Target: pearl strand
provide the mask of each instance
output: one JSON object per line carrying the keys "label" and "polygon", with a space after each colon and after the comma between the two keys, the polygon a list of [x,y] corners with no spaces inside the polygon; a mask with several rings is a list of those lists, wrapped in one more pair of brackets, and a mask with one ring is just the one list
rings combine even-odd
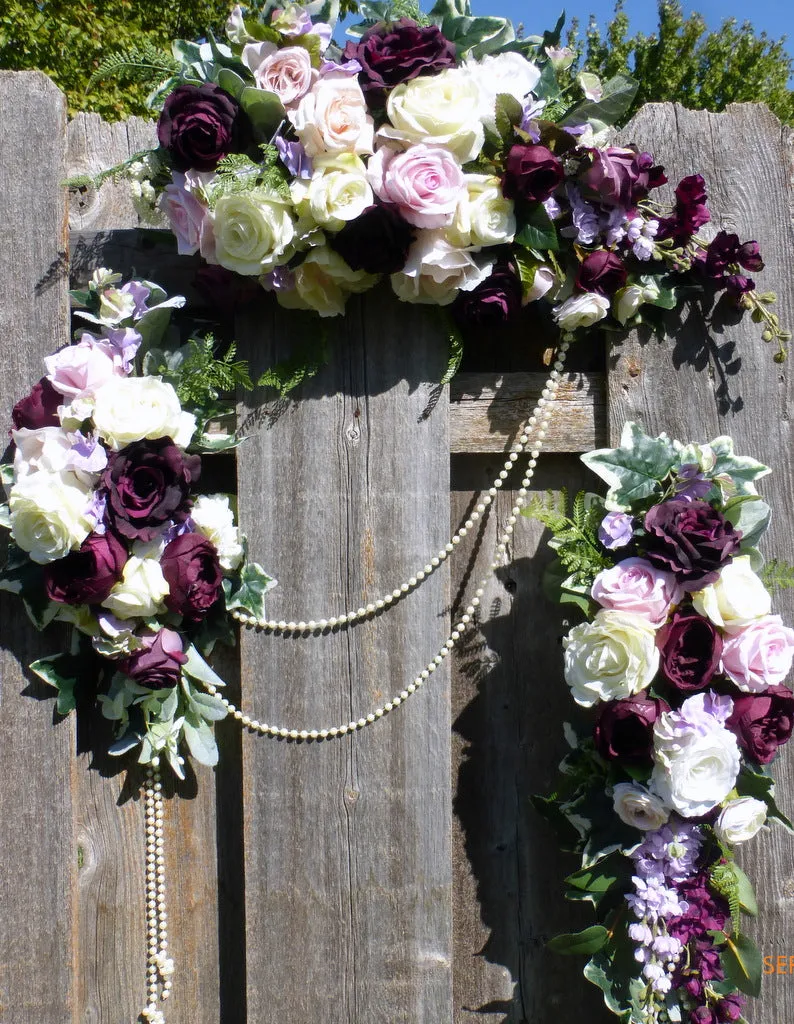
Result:
{"label": "pearl strand", "polygon": [[[343,724],[320,729],[302,730],[269,724],[250,717],[219,692],[213,683],[202,683],[207,692],[219,699],[232,717],[253,733],[290,741],[314,741],[331,739],[358,731],[377,721],[398,707],[419,690],[449,655],[457,642],[472,625],[491,573],[501,567],[519,514],[526,501],[528,490],[545,437],[571,338],[563,336],[551,373],[538,404],[541,411],[538,431],[535,436],[537,447],[531,451],[526,471],[503,532],[496,546],[496,557],[489,567],[489,571],[479,582],[471,601],[434,658],[419,672],[405,689],[364,717]],[[480,516],[491,503],[504,479],[501,474],[475,509]],[[520,441],[525,445],[528,440],[528,431],[535,423],[528,423]],[[259,624],[255,618],[250,625],[255,627]]]}
{"label": "pearl strand", "polygon": [[158,1007],[158,1001],[168,999],[171,993],[174,964],[167,954],[168,946],[164,845],[164,804],[162,796],[162,782],[159,767],[159,758],[154,758],[151,765],[147,767],[144,794],[146,837],[146,882],[145,887],[147,931],[147,1004],[139,1017],[150,1024],[165,1024],[164,1014]]}
{"label": "pearl strand", "polygon": [[[479,504],[451,538],[424,566],[398,587],[367,605],[340,615],[296,622],[292,621],[258,618],[238,609],[231,611],[231,616],[246,627],[287,637],[310,635],[354,625],[358,622],[367,620],[399,601],[433,574],[459,546],[461,541],[488,510],[497,491],[501,487],[528,443],[532,428],[536,426],[542,411],[556,396],[567,351],[573,336],[565,335],[559,348],[553,370],[546,382],[536,405],[498,475]],[[537,435],[540,442],[545,436],[545,427],[542,435]]]}

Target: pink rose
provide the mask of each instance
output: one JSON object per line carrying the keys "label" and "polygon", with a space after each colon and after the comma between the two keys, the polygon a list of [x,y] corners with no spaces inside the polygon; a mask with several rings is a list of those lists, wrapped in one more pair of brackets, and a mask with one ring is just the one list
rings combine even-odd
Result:
{"label": "pink rose", "polygon": [[73,398],[94,392],[115,375],[123,375],[123,370],[115,364],[110,348],[106,343],[90,341],[84,336],[78,344],[65,347],[44,360],[47,371],[47,378],[55,389],[62,394]]}
{"label": "pink rose", "polygon": [[673,606],[682,601],[683,591],[672,573],[659,570],[642,558],[633,557],[624,560],[616,565],[599,573],[594,581],[591,593],[593,598],[604,608],[639,615],[657,629],[664,624]]}
{"label": "pink rose", "polygon": [[308,156],[312,158],[322,153],[352,152],[361,155],[372,154],[374,142],[374,122],[368,111],[363,93],[357,79],[344,74],[331,74],[318,80],[311,91],[303,97],[295,110],[289,112],[289,117]]}
{"label": "pink rose", "polygon": [[160,201],[160,209],[169,218],[171,229],[176,237],[179,255],[193,255],[198,251],[204,222],[207,216],[207,209],[186,186],[185,175],[178,172],[173,172],[173,181],[164,188]]}
{"label": "pink rose", "polygon": [[752,622],[748,625],[730,633],[725,638],[721,666],[721,671],[726,675],[744,692],[757,693],[783,682],[791,668],[794,657],[794,630],[783,625],[780,615],[767,615]]}
{"label": "pink rose", "polygon": [[465,190],[465,178],[461,165],[455,156],[445,148],[421,143],[411,147],[403,153],[397,153],[387,147],[381,147],[368,163],[368,177],[374,191],[384,202],[393,203],[407,222],[421,228],[440,228],[451,224],[461,195]]}
{"label": "pink rose", "polygon": [[242,60],[252,71],[257,86],[261,89],[275,93],[281,100],[285,107],[295,103],[309,91],[317,77],[317,72],[312,68],[310,54],[306,48],[299,46],[286,47],[279,49],[271,41],[246,45],[243,49]]}

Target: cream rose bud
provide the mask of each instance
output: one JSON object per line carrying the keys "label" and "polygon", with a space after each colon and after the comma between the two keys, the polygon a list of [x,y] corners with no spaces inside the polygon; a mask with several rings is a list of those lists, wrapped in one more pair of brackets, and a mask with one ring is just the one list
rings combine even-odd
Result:
{"label": "cream rose bud", "polygon": [[221,266],[245,276],[257,276],[287,261],[291,255],[291,247],[295,234],[294,222],[290,210],[291,202],[274,194],[266,196],[252,192],[224,196],[216,203],[213,222],[214,258]]}
{"label": "cream rose bud", "polygon": [[309,52],[305,47],[297,46],[278,48],[272,41],[246,44],[242,52],[242,61],[252,71],[257,88],[274,93],[280,98],[285,108],[294,104],[310,90],[317,78],[317,71],[313,69]]}
{"label": "cream rose bud", "polygon": [[503,196],[499,179],[491,175],[467,174],[464,179],[464,189],[459,195],[452,223],[445,233],[452,243],[461,247],[487,247],[511,242],[515,236],[516,224],[513,202]]}
{"label": "cream rose bud", "polygon": [[294,111],[289,112],[289,117],[308,156],[313,157],[325,152],[353,152],[357,154],[372,154],[374,142],[374,122],[368,111],[363,93],[357,79],[346,75],[330,75],[319,80]]}
{"label": "cream rose bud", "polygon": [[553,313],[554,318],[562,330],[569,331],[588,327],[598,322],[606,317],[610,309],[610,302],[608,298],[594,292],[589,292],[572,296],[555,309]]}
{"label": "cream rose bud", "polygon": [[623,560],[612,567],[601,571],[596,577],[591,588],[591,595],[602,607],[638,615],[655,628],[660,628],[665,622],[673,606],[682,600],[684,592],[677,582],[674,575],[658,569],[644,559],[634,557]]}
{"label": "cream rose bud", "polygon": [[135,441],[168,437],[181,447],[187,447],[195,431],[196,421],[192,414],[183,411],[173,386],[155,377],[114,377],[97,392],[93,416],[98,434],[116,451]]}
{"label": "cream rose bud", "polygon": [[617,783],[613,790],[613,807],[618,816],[626,824],[644,831],[653,831],[665,824],[669,817],[669,810],[657,796],[639,784],[627,783]]}
{"label": "cream rose bud", "polygon": [[380,129],[379,137],[411,143],[422,143],[445,146],[463,163],[474,159],[483,148],[484,130],[478,115],[481,104],[480,89],[471,73],[463,68],[451,68],[431,76],[422,76],[396,86],[389,95],[387,103],[388,123]]}
{"label": "cream rose bud", "polygon": [[615,293],[613,305],[613,315],[623,326],[635,314],[645,299],[644,289],[636,285],[629,285]]}
{"label": "cream rose bud", "polygon": [[311,309],[323,317],[343,315],[346,299],[350,293],[366,291],[376,282],[377,278],[362,271],[354,271],[336,252],[325,246],[318,245],[310,250],[306,258],[294,271],[294,288],[290,290],[277,289],[275,293],[279,304],[288,309]]}
{"label": "cream rose bud", "polygon": [[655,629],[647,620],[639,616],[620,611],[600,610],[593,620],[573,627],[563,640],[564,654],[564,674],[575,701],[582,706],[591,707],[599,701],[609,701],[629,697],[652,683],[658,669],[660,655],[655,643]]}
{"label": "cream rose bud", "polygon": [[402,271],[390,276],[393,290],[401,301],[424,304],[447,305],[453,302],[459,292],[472,290],[490,275],[493,265],[493,259],[478,263],[468,252],[453,245],[445,238],[443,231],[422,231],[409,250],[407,262]]}
{"label": "cream rose bud", "polygon": [[234,515],[227,496],[219,494],[200,496],[195,500],[191,513],[191,518],[197,531],[206,537],[215,547],[221,567],[227,573],[232,571],[240,565],[244,555],[240,532],[234,521]]}
{"label": "cream rose bud", "polygon": [[158,615],[164,611],[163,601],[170,591],[159,563],[155,558],[143,558],[133,555],[127,561],[124,567],[122,579],[115,585],[106,599],[101,604],[119,619],[146,618]]}
{"label": "cream rose bud", "polygon": [[78,548],[94,527],[88,516],[88,494],[72,473],[38,471],[23,477],[12,487],[9,497],[9,509],[11,525],[11,535],[18,547],[27,552],[32,560],[39,564],[46,564],[62,557]]}
{"label": "cream rose bud", "polygon": [[557,283],[557,278],[554,272],[551,268],[544,265],[541,265],[535,268],[535,272],[531,286],[524,295],[522,301],[524,305],[538,300],[547,294]]}
{"label": "cream rose bud", "polygon": [[370,160],[367,169],[368,178],[376,195],[386,203],[393,204],[408,223],[421,228],[438,228],[451,224],[459,200],[464,191],[464,175],[458,159],[444,147],[418,143],[400,154],[383,145]]}
{"label": "cream rose bud", "polygon": [[765,823],[767,816],[767,808],[765,802],[749,797],[745,797],[732,800],[725,804],[714,825],[714,830],[718,838],[726,844],[733,845],[747,841],[755,836]]}
{"label": "cream rose bud", "polygon": [[720,671],[731,679],[741,691],[752,693],[761,693],[768,687],[783,683],[791,668],[794,657],[794,630],[783,625],[780,615],[769,615],[756,620],[737,630],[731,629],[724,639]]}
{"label": "cream rose bud", "polygon": [[540,69],[520,54],[513,51],[492,56],[488,54],[479,61],[467,60],[462,67],[470,74],[480,89],[480,118],[487,127],[495,130],[496,124],[495,111],[496,99],[499,94],[511,95],[523,105],[526,98],[535,88],[540,78]]}
{"label": "cream rose bud", "polygon": [[693,604],[699,613],[709,618],[716,625],[731,631],[769,614],[771,610],[771,597],[760,579],[752,569],[749,555],[737,556],[721,570],[717,581],[692,595]]}
{"label": "cream rose bud", "polygon": [[354,220],[373,204],[373,193],[366,176],[366,169],[361,159],[353,153],[327,154],[314,159],[314,170],[311,180],[295,179],[291,186],[291,194],[299,215],[304,223],[308,219],[315,224],[338,232],[346,222]]}

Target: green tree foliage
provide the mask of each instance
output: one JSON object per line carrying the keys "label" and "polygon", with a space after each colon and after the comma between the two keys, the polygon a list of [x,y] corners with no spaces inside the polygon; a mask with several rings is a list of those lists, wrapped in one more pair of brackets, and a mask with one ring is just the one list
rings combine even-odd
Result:
{"label": "green tree foliage", "polygon": [[618,73],[629,71],[641,83],[626,121],[646,102],[676,101],[691,109],[721,110],[733,102],[765,102],[784,124],[794,124],[794,93],[787,87],[792,71],[792,59],[786,52],[783,40],[772,40],[763,32],[757,35],[750,23],[727,19],[719,30],[709,32],[703,17],[695,12],[685,19],[679,0],[660,0],[658,7],[659,24],[656,34],[630,34],[629,20],[623,8],[623,0],[618,0],[613,17],[603,35],[592,16],[586,32],[586,43],[580,40],[578,26],[574,21],[567,43],[580,54],[579,65],[572,69],[595,73],[605,80]]}

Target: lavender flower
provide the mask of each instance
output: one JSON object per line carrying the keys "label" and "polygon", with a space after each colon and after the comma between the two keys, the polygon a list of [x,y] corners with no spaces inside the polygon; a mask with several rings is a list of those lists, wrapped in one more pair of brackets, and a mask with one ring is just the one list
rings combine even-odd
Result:
{"label": "lavender flower", "polygon": [[302,144],[297,141],[290,142],[280,137],[276,137],[275,145],[279,153],[279,157],[291,176],[299,178],[311,178],[313,171],[313,165]]}
{"label": "lavender flower", "polygon": [[572,213],[573,225],[561,229],[561,234],[566,237],[573,237],[578,243],[589,246],[593,244],[599,234],[600,228],[600,218],[594,207],[582,199],[580,192],[573,185],[568,185],[566,190]]}
{"label": "lavender flower", "polygon": [[609,512],[602,521],[598,530],[598,538],[601,544],[608,550],[614,550],[624,547],[630,543],[633,537],[633,527],[634,523],[632,517],[622,512]]}

